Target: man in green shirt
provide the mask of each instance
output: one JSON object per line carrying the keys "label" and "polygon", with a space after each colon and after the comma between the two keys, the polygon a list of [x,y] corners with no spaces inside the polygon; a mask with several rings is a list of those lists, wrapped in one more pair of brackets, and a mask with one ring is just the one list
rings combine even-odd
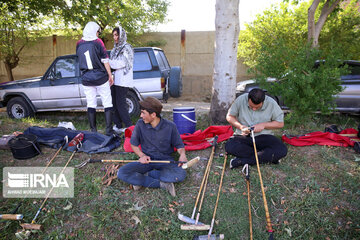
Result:
{"label": "man in green shirt", "polygon": [[228,140],[225,146],[226,152],[236,157],[230,161],[230,168],[238,167],[245,164],[254,165],[256,163],[252,139],[250,135],[249,127],[254,127],[255,140],[258,154],[259,163],[278,163],[280,159],[286,156],[287,152],[287,148],[281,140],[273,135],[272,130],[284,127],[283,112],[275,100],[265,95],[264,91],[258,88],[252,90],[247,94],[243,94],[237,98],[230,108],[226,117],[227,120],[236,130],[233,137]]}

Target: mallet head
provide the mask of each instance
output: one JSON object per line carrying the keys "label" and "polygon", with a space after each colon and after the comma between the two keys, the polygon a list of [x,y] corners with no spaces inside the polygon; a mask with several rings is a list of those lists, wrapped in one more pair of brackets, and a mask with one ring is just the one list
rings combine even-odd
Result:
{"label": "mallet head", "polygon": [[193,166],[194,165],[200,160],[200,159],[199,155],[198,157],[196,157],[187,162],[182,165],[182,168],[185,169],[186,169]]}
{"label": "mallet head", "polygon": [[217,235],[214,234],[210,235],[204,235],[196,236],[192,239],[195,240],[217,240],[224,239],[224,234],[221,234]]}
{"label": "mallet head", "polygon": [[24,229],[29,230],[43,230],[43,229],[42,225],[38,224],[24,223],[19,225]]}

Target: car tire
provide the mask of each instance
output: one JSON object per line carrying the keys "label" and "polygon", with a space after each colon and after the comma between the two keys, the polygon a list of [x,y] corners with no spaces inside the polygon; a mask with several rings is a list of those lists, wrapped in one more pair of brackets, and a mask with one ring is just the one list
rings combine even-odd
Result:
{"label": "car tire", "polygon": [[34,113],[30,106],[25,100],[24,98],[20,97],[15,97],[11,99],[10,100],[7,105],[7,113],[10,118],[19,119],[25,118],[27,117],[31,117],[35,114]]}
{"label": "car tire", "polygon": [[169,92],[170,96],[176,98],[181,96],[182,94],[182,87],[183,89],[182,80],[181,67],[177,66],[173,67],[172,67],[170,71],[169,82]]}
{"label": "car tire", "polygon": [[131,91],[128,91],[126,98],[126,102],[128,106],[129,115],[132,116],[139,116],[140,114],[140,107],[139,100],[135,93]]}

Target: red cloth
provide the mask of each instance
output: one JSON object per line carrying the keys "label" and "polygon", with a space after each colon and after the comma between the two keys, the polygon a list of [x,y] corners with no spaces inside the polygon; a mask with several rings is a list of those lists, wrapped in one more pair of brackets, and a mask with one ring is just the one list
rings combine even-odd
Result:
{"label": "red cloth", "polygon": [[350,146],[353,147],[355,142],[351,140],[351,137],[345,136],[341,136],[340,134],[355,134],[355,136],[358,132],[357,130],[350,128],[348,129],[343,130],[338,134],[334,133],[326,132],[321,132],[319,131],[310,133],[303,136],[295,137],[288,137],[285,135],[282,136],[282,141],[287,143],[291,145],[298,146],[320,145],[333,146],[341,146],[346,147]]}
{"label": "red cloth", "polygon": [[[227,125],[228,126],[211,126],[204,130],[205,131],[199,130],[196,131],[192,134],[184,134],[180,135],[180,136],[184,143],[186,151],[189,151],[205,149],[212,146],[211,143],[213,137],[218,136],[218,141],[216,142],[221,142],[226,140],[230,138],[233,134],[233,130],[231,126]],[[124,149],[127,152],[133,152],[131,148],[130,140],[133,130],[135,126],[131,126],[125,130],[125,134]]]}
{"label": "red cloth", "polygon": [[226,140],[230,138],[233,134],[233,131],[232,126],[228,125],[225,126],[223,125],[219,126],[211,126],[204,130],[205,131],[198,130],[193,133],[194,134],[184,134],[180,135],[185,145],[185,150],[188,151],[205,149],[212,146],[211,144],[212,140],[213,137],[218,136],[218,138],[217,142],[221,142]]}

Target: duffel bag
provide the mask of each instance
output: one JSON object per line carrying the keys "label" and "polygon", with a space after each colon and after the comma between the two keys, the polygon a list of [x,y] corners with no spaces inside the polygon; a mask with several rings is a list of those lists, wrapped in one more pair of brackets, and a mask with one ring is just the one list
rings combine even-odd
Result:
{"label": "duffel bag", "polygon": [[12,153],[13,157],[20,160],[27,159],[34,157],[40,154],[41,150],[38,142],[37,141],[37,137],[36,135],[28,134],[21,134],[17,136],[11,139],[10,139],[8,144]]}

